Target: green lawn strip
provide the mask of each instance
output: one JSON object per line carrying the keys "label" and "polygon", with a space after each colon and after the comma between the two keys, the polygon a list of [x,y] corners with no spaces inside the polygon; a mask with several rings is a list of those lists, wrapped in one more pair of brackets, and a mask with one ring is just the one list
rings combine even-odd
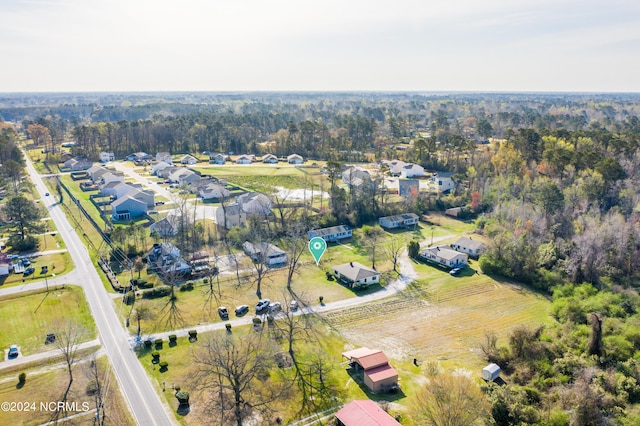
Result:
{"label": "green lawn strip", "polygon": [[5,348],[12,344],[20,344],[23,355],[27,355],[51,349],[51,347],[45,344],[45,338],[48,333],[56,333],[56,324],[63,324],[66,320],[79,324],[87,330],[86,342],[96,337],[96,331],[92,315],[81,288],[73,285],[66,285],[64,289],[60,288],[53,289],[49,292],[43,291],[26,295],[21,294],[4,297],[0,299],[0,318],[3,324],[3,332],[0,336],[0,347]]}
{"label": "green lawn strip", "polygon": [[[68,374],[61,356],[31,364],[12,371],[4,370],[0,371],[0,401],[19,404],[28,403],[29,410],[25,409],[18,411],[0,411],[0,424],[13,424],[36,425],[47,423],[51,418],[53,412],[46,409],[41,409],[41,403],[48,407],[47,403],[56,403],[61,400],[62,395],[68,385]],[[85,392],[89,381],[88,366],[95,348],[89,348],[78,352],[80,360],[75,367],[74,379],[68,401],[76,404],[80,408],[79,412],[68,412],[69,415],[78,414],[85,409],[91,410],[95,408],[94,397]],[[130,425],[136,425],[122,394],[115,376],[110,372],[102,386],[106,389],[104,402],[107,424]],[[89,424],[93,421],[95,410],[85,416],[76,418],[77,424]],[[98,358],[98,365],[104,369],[108,364],[106,357]],[[18,385],[18,375],[22,372],[26,373],[26,379],[23,385]]]}
{"label": "green lawn strip", "polygon": [[[0,282],[0,288],[10,287],[36,281],[44,280],[45,276],[49,278],[57,277],[69,272],[73,269],[72,261],[68,252],[58,253],[39,256],[29,258],[31,264],[35,269],[34,273],[26,277],[21,273],[10,273],[4,280]],[[49,271],[45,274],[41,273],[41,266],[47,266]]]}

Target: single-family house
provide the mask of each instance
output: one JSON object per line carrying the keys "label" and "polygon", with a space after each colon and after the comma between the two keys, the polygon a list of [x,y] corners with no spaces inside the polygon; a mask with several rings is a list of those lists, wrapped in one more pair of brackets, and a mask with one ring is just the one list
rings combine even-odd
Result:
{"label": "single-family house", "polygon": [[462,207],[452,207],[454,208],[450,208],[446,209],[444,213],[449,216],[454,217],[458,217],[462,211]]}
{"label": "single-family house", "polygon": [[169,177],[170,182],[180,184],[191,184],[200,180],[200,175],[194,171],[184,167],[180,167],[172,173]]}
{"label": "single-family house", "polygon": [[156,232],[159,236],[163,238],[170,237],[177,235],[178,231],[178,217],[174,214],[169,214],[164,218],[152,224],[149,228],[151,233]]}
{"label": "single-family house", "polygon": [[227,160],[227,156],[225,154],[219,153],[214,153],[216,154],[211,153],[209,158],[209,162],[212,164],[225,164]]}
{"label": "single-family house", "polygon": [[380,273],[357,262],[352,262],[335,266],[332,267],[333,272],[337,279],[343,282],[352,288],[354,287],[367,286],[379,283]]}
{"label": "single-family house", "polygon": [[113,152],[108,152],[102,151],[104,152],[100,152],[99,157],[100,155],[100,161],[104,163],[115,160],[115,156]]}
{"label": "single-family house", "polygon": [[126,195],[118,199],[111,203],[112,213],[112,221],[124,221],[147,215],[147,203]]}
{"label": "single-family house", "polygon": [[168,167],[162,168],[156,172],[156,176],[157,176],[164,179],[168,179],[172,174],[181,168],[181,167],[174,166],[170,166]]}
{"label": "single-family house", "polygon": [[262,242],[255,244],[248,241],[243,244],[243,249],[246,255],[250,257],[254,262],[263,263],[270,267],[273,266],[282,265],[287,263],[287,255],[282,249],[268,242]]}
{"label": "single-family house", "polygon": [[266,154],[268,155],[263,156],[262,161],[263,163],[272,164],[276,164],[278,163],[278,159],[275,155],[271,154]]}
{"label": "single-family house", "polygon": [[160,162],[161,161],[165,162],[169,164],[173,164],[173,162],[171,154],[168,152],[157,152],[155,159]]}
{"label": "single-family house", "polygon": [[124,174],[117,172],[106,171],[108,172],[103,174],[102,174],[98,180],[99,181],[93,181],[97,183],[99,187],[101,187],[111,182],[124,182],[125,178]]}
{"label": "single-family house", "polygon": [[372,180],[371,176],[368,171],[356,166],[349,166],[342,172],[341,176],[344,183],[350,186],[356,187],[360,187],[364,184],[371,184]]}
{"label": "single-family house", "polygon": [[302,164],[304,160],[303,157],[297,154],[292,154],[287,156],[287,160],[289,164]]}
{"label": "single-family house", "polygon": [[146,203],[148,208],[153,208],[155,205],[155,192],[150,190],[143,190],[139,188],[134,187],[129,190],[123,197],[131,197],[142,202]]}
{"label": "single-family house", "polygon": [[480,241],[474,240],[470,237],[462,236],[450,246],[454,249],[459,252],[465,253],[474,258],[478,258],[484,249],[484,244]]}
{"label": "single-family house", "polygon": [[450,248],[450,246],[437,246],[425,248],[421,251],[420,256],[431,261],[450,268],[463,267],[468,264],[468,255],[465,253],[461,253]]}
{"label": "single-family house", "polygon": [[379,218],[379,225],[386,229],[392,229],[404,227],[405,228],[410,227],[414,227],[418,224],[419,218],[415,213],[407,213],[403,214],[384,217]]}
{"label": "single-family house", "polygon": [[147,161],[151,161],[153,158],[153,156],[144,152],[137,152],[131,154],[126,157],[126,160],[135,162],[136,163],[141,163]]}
{"label": "single-family house", "polygon": [[252,157],[248,155],[244,154],[246,155],[241,155],[235,160],[236,164],[251,164],[252,160]]}
{"label": "single-family house", "polygon": [[150,174],[158,176],[160,171],[173,166],[167,162],[161,161],[152,165]]}
{"label": "single-family house", "polygon": [[194,165],[199,161],[193,156],[189,154],[185,155],[186,156],[181,157],[180,162],[181,164]]}
{"label": "single-family house", "polygon": [[62,168],[69,169],[75,164],[79,161],[74,158],[67,159],[69,160],[64,161]]}
{"label": "single-family house", "polygon": [[432,181],[436,183],[438,187],[439,192],[443,193],[455,189],[455,184],[452,179],[454,173],[450,172],[435,172],[432,177]]}
{"label": "single-family house", "polygon": [[362,372],[365,385],[373,392],[385,391],[398,387],[398,373],[390,364],[388,359],[383,351],[379,350],[364,347],[342,353],[342,356],[347,359],[351,367],[357,372]]}
{"label": "single-family house", "polygon": [[247,214],[245,213],[240,205],[236,203],[222,207],[216,208],[216,222],[218,226],[226,228],[228,230],[234,227],[245,227],[247,223]]}
{"label": "single-family house", "polygon": [[336,420],[338,426],[401,426],[401,424],[385,411],[375,402],[371,400],[354,400],[347,404],[335,414]]}
{"label": "single-family house", "polygon": [[206,201],[215,202],[220,202],[224,200],[229,197],[230,193],[225,187],[217,183],[210,183],[205,186],[198,189],[198,194],[202,200]]}
{"label": "single-family house", "polygon": [[409,164],[405,164],[402,168],[400,172],[400,177],[405,178],[409,178],[419,176],[424,176],[424,169],[423,167],[416,164],[410,163]]}
{"label": "single-family house", "polygon": [[95,165],[86,170],[87,174],[92,181],[95,182],[99,181],[102,176],[106,174],[111,172],[111,171],[101,166]]}
{"label": "single-family house", "polygon": [[114,196],[114,198],[118,198],[116,197],[115,196],[116,188],[121,185],[127,185],[122,182],[116,181],[109,181],[109,182],[105,184],[101,184],[99,187],[99,195],[105,197],[110,196]]}
{"label": "single-family house", "polygon": [[150,269],[161,274],[187,274],[191,272],[191,268],[187,262],[180,256],[180,250],[172,244],[168,243],[156,243],[152,248],[147,255],[147,264]]}
{"label": "single-family house", "polygon": [[240,195],[237,199],[237,203],[241,206],[244,212],[249,215],[267,216],[271,214],[272,200],[266,195],[262,193],[252,192]]}
{"label": "single-family house", "polygon": [[71,172],[80,171],[84,171],[90,169],[93,165],[93,163],[89,161],[85,160],[77,160],[70,168]]}
{"label": "single-family house", "polygon": [[408,164],[403,161],[399,160],[392,160],[387,164],[389,168],[389,173],[393,176],[400,176],[404,167]]}
{"label": "single-family house", "polygon": [[310,240],[315,237],[323,238],[327,242],[333,242],[352,237],[352,232],[351,228],[347,225],[339,225],[334,227],[322,228],[308,231],[308,239]]}

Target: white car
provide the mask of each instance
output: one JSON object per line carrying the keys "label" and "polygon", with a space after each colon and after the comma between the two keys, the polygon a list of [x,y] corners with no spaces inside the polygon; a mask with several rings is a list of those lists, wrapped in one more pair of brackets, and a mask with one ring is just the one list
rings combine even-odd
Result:
{"label": "white car", "polygon": [[282,307],[280,302],[274,302],[270,304],[269,305],[268,307],[270,312],[276,312],[281,311]]}
{"label": "white car", "polygon": [[260,312],[269,307],[270,303],[270,300],[268,299],[262,299],[256,304],[255,308],[256,312]]}
{"label": "white car", "polygon": [[17,345],[11,345],[9,349],[7,357],[10,359],[15,358],[19,355],[19,351]]}
{"label": "white car", "polygon": [[298,309],[299,305],[297,300],[292,300],[289,306],[291,311],[296,311]]}

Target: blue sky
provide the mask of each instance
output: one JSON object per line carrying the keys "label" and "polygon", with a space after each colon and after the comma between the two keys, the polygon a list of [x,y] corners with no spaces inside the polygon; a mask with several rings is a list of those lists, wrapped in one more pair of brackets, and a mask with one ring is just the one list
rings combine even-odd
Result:
{"label": "blue sky", "polygon": [[385,1],[341,0],[310,1],[301,0],[0,0],[0,92],[33,91],[264,90],[517,91],[607,91],[640,92],[640,2],[625,0],[463,0],[443,2],[406,0]]}

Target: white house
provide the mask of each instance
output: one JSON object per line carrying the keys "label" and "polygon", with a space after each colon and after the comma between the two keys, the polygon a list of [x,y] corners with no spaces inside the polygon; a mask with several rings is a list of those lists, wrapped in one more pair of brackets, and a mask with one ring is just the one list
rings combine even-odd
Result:
{"label": "white house", "polygon": [[160,161],[153,165],[151,169],[151,174],[154,175],[158,176],[160,171],[161,171],[169,167],[172,167],[172,165],[166,162],[162,161]]}
{"label": "white house", "polygon": [[217,154],[210,154],[209,162],[212,164],[225,164],[227,160],[227,156],[225,154],[219,153],[215,153]]}
{"label": "white house", "polygon": [[449,246],[437,246],[435,247],[430,247],[422,250],[420,254],[423,258],[450,268],[463,267],[468,264],[468,255],[465,253],[461,253],[451,249]]}
{"label": "white house", "polygon": [[247,223],[247,214],[243,210],[239,204],[231,204],[223,208],[221,207],[217,208],[215,213],[216,217],[216,222],[218,226],[226,228],[228,230],[234,227],[245,227]]}
{"label": "white house", "polygon": [[156,155],[156,160],[165,162],[169,164],[173,164],[173,162],[171,154],[168,152],[158,152]]}
{"label": "white house", "polygon": [[332,267],[334,275],[340,280],[347,283],[350,287],[367,286],[379,283],[380,273],[357,262],[348,263]]}
{"label": "white house", "polygon": [[439,192],[444,192],[452,190],[455,188],[455,184],[451,178],[454,174],[450,172],[438,172],[433,174],[432,180],[437,184]]}
{"label": "white house", "polygon": [[341,176],[344,183],[350,186],[359,187],[366,183],[371,185],[372,181],[371,176],[369,172],[359,167],[353,166],[349,166],[342,172]]}
{"label": "white house", "polygon": [[379,218],[379,225],[386,229],[391,229],[403,227],[407,227],[414,226],[418,224],[419,218],[415,213],[406,213],[404,214],[396,215],[385,217]]}
{"label": "white house", "polygon": [[124,221],[143,216],[147,213],[147,203],[141,201],[129,196],[124,196],[111,203],[112,211],[112,217],[113,221]]}
{"label": "white house", "polygon": [[115,156],[113,152],[106,152],[102,151],[104,152],[100,152],[99,157],[100,155],[100,161],[104,163],[115,160]]}
{"label": "white house", "polygon": [[410,163],[403,166],[400,172],[400,177],[405,178],[409,178],[419,176],[423,176],[424,174],[424,168],[421,166],[414,164]]}
{"label": "white house", "polygon": [[252,160],[252,157],[248,155],[241,155],[235,160],[236,164],[251,164]]}
{"label": "white house", "polygon": [[289,164],[302,164],[304,160],[303,157],[297,154],[292,154],[286,157]]}
{"label": "white house", "polygon": [[189,154],[185,155],[186,156],[181,157],[180,162],[181,164],[194,165],[199,161],[193,156]]}
{"label": "white house", "polygon": [[245,213],[254,215],[267,216],[271,214],[272,200],[267,196],[265,194],[253,192],[254,193],[246,193],[241,195],[237,198],[237,202],[242,208]]}
{"label": "white house", "polygon": [[389,161],[383,161],[383,164],[387,165],[389,169],[389,173],[393,176],[400,176],[402,171],[403,167],[407,165],[408,164],[403,161],[399,160],[393,160]]}
{"label": "white house", "polygon": [[216,183],[210,183],[205,186],[198,189],[198,194],[202,199],[206,201],[219,202],[229,197],[230,193],[224,186]]}
{"label": "white house", "polygon": [[466,237],[462,236],[450,246],[454,249],[459,252],[465,253],[475,258],[479,257],[482,253],[484,249],[484,244],[478,240],[474,240],[470,237]]}
{"label": "white house", "polygon": [[272,164],[276,164],[278,163],[278,159],[275,155],[271,154],[266,154],[268,155],[263,156],[262,161],[263,163]]}
{"label": "white house", "polygon": [[9,271],[10,263],[9,259],[3,254],[4,253],[0,254],[0,276],[4,276],[9,275]]}
{"label": "white house", "polygon": [[266,265],[271,266],[282,265],[287,263],[287,257],[285,252],[278,247],[272,244],[266,242],[262,242],[255,244],[248,242],[243,243],[243,250],[253,261],[266,264]]}
{"label": "white house", "polygon": [[340,225],[338,226],[324,228],[308,231],[308,239],[310,240],[315,237],[319,237],[324,239],[327,242],[339,241],[340,240],[352,237],[352,231],[350,227],[346,225]]}

